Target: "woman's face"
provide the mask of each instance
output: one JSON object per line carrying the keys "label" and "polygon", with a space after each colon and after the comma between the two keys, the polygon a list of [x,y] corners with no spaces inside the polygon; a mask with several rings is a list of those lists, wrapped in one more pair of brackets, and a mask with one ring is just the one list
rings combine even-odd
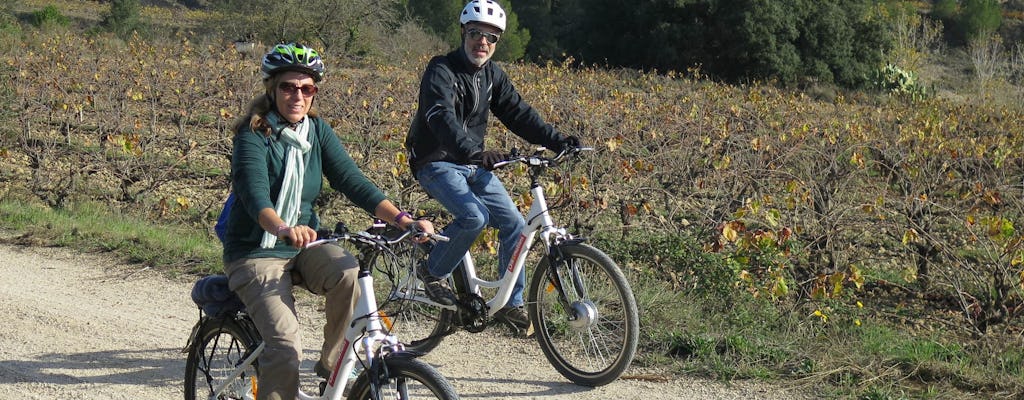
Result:
{"label": "woman's face", "polygon": [[281,73],[277,86],[274,88],[275,94],[274,98],[276,107],[280,115],[291,123],[297,123],[305,117],[311,108],[313,98],[318,90],[312,77],[300,72],[289,71]]}

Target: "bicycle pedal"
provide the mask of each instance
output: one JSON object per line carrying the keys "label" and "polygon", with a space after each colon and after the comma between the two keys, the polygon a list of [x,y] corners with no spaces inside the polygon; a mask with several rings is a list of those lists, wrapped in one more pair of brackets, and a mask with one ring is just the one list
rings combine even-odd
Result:
{"label": "bicycle pedal", "polygon": [[535,337],[535,332],[533,328],[532,323],[528,328],[523,329],[516,327],[510,323],[506,323],[510,330],[513,336],[517,338],[527,339]]}
{"label": "bicycle pedal", "polygon": [[525,339],[535,337],[535,332],[532,322],[527,328],[521,328],[510,322],[496,319],[490,319],[487,324],[488,327],[495,325],[501,325],[507,328],[511,336]]}

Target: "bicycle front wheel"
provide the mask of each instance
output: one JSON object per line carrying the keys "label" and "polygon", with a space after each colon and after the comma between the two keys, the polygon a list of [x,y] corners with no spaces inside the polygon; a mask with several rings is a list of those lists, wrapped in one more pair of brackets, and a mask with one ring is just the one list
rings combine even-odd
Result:
{"label": "bicycle front wheel", "polygon": [[584,243],[559,245],[564,261],[552,266],[547,256],[540,262],[530,282],[528,308],[539,344],[546,357],[559,373],[576,384],[587,386],[601,386],[618,379],[632,361],[636,351],[639,327],[637,305],[629,284],[619,267],[603,252]]}
{"label": "bicycle front wheel", "polygon": [[219,387],[225,386],[215,398],[221,400],[248,400],[256,398],[257,382],[257,366],[255,361],[243,370],[241,374],[233,375],[232,373],[257,345],[259,339],[253,336],[254,329],[242,328],[249,320],[228,317],[221,319],[210,319],[204,322],[189,350],[186,362],[184,400],[203,400],[211,398]]}
{"label": "bicycle front wheel", "polygon": [[380,252],[373,260],[374,290],[381,317],[389,332],[400,340],[407,351],[425,354],[437,347],[451,330],[454,312],[410,299],[414,297],[426,297],[421,282],[413,276],[414,265],[425,257],[424,250],[416,245],[406,241],[392,246],[393,253]]}
{"label": "bicycle front wheel", "polygon": [[459,398],[451,384],[435,369],[428,364],[409,356],[392,356],[383,359],[385,366],[381,369],[379,378],[378,393],[374,393],[374,389],[370,383],[369,371],[364,371],[352,385],[347,400],[388,399],[402,400],[411,399],[430,399],[455,400]]}

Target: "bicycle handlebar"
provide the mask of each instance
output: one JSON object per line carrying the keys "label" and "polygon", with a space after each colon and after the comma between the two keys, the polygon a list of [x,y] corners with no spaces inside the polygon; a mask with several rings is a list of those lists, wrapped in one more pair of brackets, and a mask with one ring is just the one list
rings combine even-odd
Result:
{"label": "bicycle handlebar", "polygon": [[[307,244],[304,248],[309,248],[328,243],[343,241],[374,246],[389,246],[400,242],[403,240],[412,240],[418,238],[425,238],[436,241],[449,241],[450,239],[446,236],[435,233],[429,233],[418,231],[414,225],[408,230],[401,231],[398,235],[390,237],[380,234],[371,233],[367,230],[355,232],[350,232],[344,223],[338,223],[333,231],[327,230],[321,230],[317,232],[318,239]],[[371,229],[378,227],[375,224]]]}
{"label": "bicycle handlebar", "polygon": [[535,166],[543,166],[556,165],[561,161],[567,158],[575,156],[585,151],[594,151],[595,149],[591,147],[576,147],[565,149],[557,154],[553,157],[544,157],[543,154],[546,149],[545,147],[539,147],[530,155],[519,155],[518,150],[514,148],[511,150],[507,160],[498,162],[493,165],[493,169],[498,169],[517,162],[521,162],[528,165]]}

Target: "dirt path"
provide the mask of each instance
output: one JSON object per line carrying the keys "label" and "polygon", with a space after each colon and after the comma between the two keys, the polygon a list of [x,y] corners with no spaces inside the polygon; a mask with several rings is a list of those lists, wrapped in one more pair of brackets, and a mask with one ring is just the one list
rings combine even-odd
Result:
{"label": "dirt path", "polygon": [[[68,249],[30,248],[0,244],[0,313],[5,319],[0,325],[0,399],[181,399],[184,358],[180,351],[198,314],[188,297],[192,279],[170,279],[157,272],[134,265],[119,265],[102,255],[82,255]],[[450,379],[462,398],[471,399],[786,399],[801,398],[783,390],[750,381],[729,385],[711,381],[654,374],[657,380],[638,379],[644,371],[627,371],[627,377],[601,388],[585,388],[570,384],[549,366],[534,341],[509,338],[497,329],[477,334],[460,333],[448,338],[437,350],[423,358]],[[300,313],[307,322],[307,348],[319,341],[313,305],[303,304]],[[476,352],[474,357],[458,351]]]}

